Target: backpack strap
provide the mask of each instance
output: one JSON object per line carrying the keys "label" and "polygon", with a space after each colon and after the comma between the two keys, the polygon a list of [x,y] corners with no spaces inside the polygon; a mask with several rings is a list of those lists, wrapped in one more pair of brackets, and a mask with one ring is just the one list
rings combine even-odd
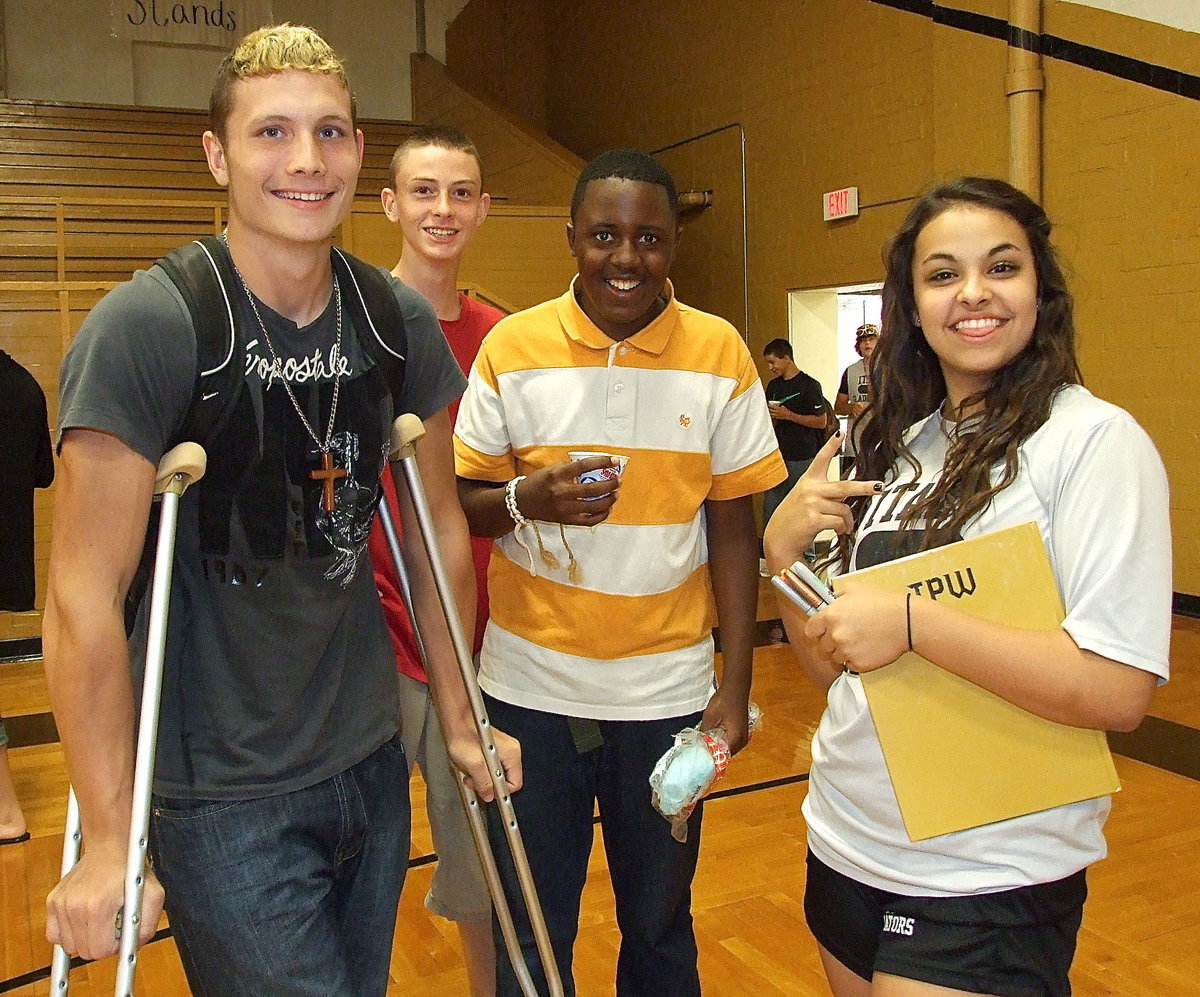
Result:
{"label": "backpack strap", "polygon": [[[170,445],[185,441],[197,442],[209,451],[237,406],[244,383],[246,344],[249,340],[244,313],[239,301],[240,284],[227,250],[218,236],[207,236],[175,250],[157,262],[177,288],[191,317],[196,343],[197,367],[190,405]],[[342,287],[342,293],[364,352],[375,362],[394,400],[403,382],[407,344],[404,317],[387,278],[376,268],[335,248],[331,260]],[[126,633],[132,633],[138,609],[148,585],[157,528],[157,506],[153,507],[143,554],[126,599]]]}
{"label": "backpack strap", "polygon": [[[242,309],[236,304],[240,286],[227,251],[218,236],[209,236],[180,247],[158,262],[176,285],[192,318],[197,346],[197,371],[192,401],[174,441],[195,441],[206,447],[224,425],[235,407],[242,385],[246,338]],[[377,268],[335,248],[331,257],[343,289],[343,295],[364,350],[381,369],[394,395],[403,380],[407,343],[404,318],[387,279]]]}
{"label": "backpack strap", "polygon": [[826,442],[840,430],[840,424],[838,418],[832,405],[824,396],[822,392],[822,411],[826,418],[826,424],[823,433],[824,438],[823,442]]}
{"label": "backpack strap", "polygon": [[242,386],[246,337],[241,310],[235,305],[238,283],[228,255],[218,236],[209,236],[178,248],[157,262],[177,286],[191,317],[196,339],[197,365],[192,400],[174,442],[191,441],[208,448],[234,409]]}
{"label": "backpack strap", "polygon": [[[196,343],[197,363],[191,401],[183,419],[168,444],[168,449],[184,441],[198,443],[208,452],[236,406],[242,389],[246,335],[230,289],[238,287],[231,262],[218,237],[210,236],[178,248],[157,262],[179,291],[192,321]],[[127,635],[133,633],[137,615],[150,581],[158,528],[159,504],[152,505],[140,562],[131,581],[125,604],[125,627]]]}
{"label": "backpack strap", "polygon": [[363,349],[380,368],[395,400],[404,378],[405,356],[408,350],[405,321],[389,281],[379,269],[335,247],[332,256],[334,269],[342,286],[343,298],[350,312]]}

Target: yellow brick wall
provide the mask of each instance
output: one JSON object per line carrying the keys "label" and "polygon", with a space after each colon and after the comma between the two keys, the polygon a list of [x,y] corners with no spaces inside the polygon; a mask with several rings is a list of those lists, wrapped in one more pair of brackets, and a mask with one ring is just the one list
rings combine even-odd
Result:
{"label": "yellow brick wall", "polygon": [[[543,132],[547,131],[545,91],[548,35],[548,22],[542,8],[542,0],[472,0],[469,16],[460,15],[446,30],[446,61],[456,67],[456,74],[476,94],[499,102]],[[424,121],[419,108],[419,98],[414,97],[414,119]]]}
{"label": "yellow brick wall", "polygon": [[[1200,493],[1193,470],[1200,428],[1196,399],[1200,397],[1200,357],[1196,329],[1200,308],[1200,170],[1194,152],[1200,144],[1200,103],[1069,64],[1048,60],[1045,130],[1045,202],[1058,224],[1059,241],[1072,268],[1079,309],[1080,355],[1088,386],[1096,393],[1130,410],[1153,437],[1167,466],[1171,485],[1176,591],[1200,594]],[[1045,31],[1157,65],[1200,72],[1200,36],[1060,2],[1048,8]]]}
{"label": "yellow brick wall", "polygon": [[[539,0],[549,39],[545,62],[521,99],[543,86],[549,135],[583,157],[622,144],[653,149],[735,121],[745,127],[749,184],[749,340],[753,351],[786,330],[788,289],[852,284],[881,278],[880,249],[918,191],[935,177],[971,172],[1007,175],[1006,43],[865,0],[810,0],[785,5],[758,0],[661,0],[652,7],[630,0],[588,6]],[[1150,432],[1164,457],[1172,485],[1176,591],[1200,594],[1200,490],[1192,470],[1200,421],[1193,410],[1200,370],[1195,324],[1200,306],[1200,102],[1050,58],[1045,63],[1044,195],[1079,303],[1080,353],[1087,383],[1096,393],[1130,410]],[[1183,72],[1200,72],[1200,36],[1076,4],[1045,0],[1044,33]],[[724,225],[694,258],[682,256],[673,274],[683,298],[741,323],[741,251],[734,184],[741,180],[717,154],[709,168],[717,204],[697,225]],[[820,220],[820,194],[850,184],[858,186],[863,213],[856,219],[830,224]],[[1007,0],[961,0],[942,5],[1003,21]],[[505,6],[502,0],[472,0],[454,24],[460,39],[469,35],[474,11]],[[463,73],[450,50],[451,72]]]}
{"label": "yellow brick wall", "polygon": [[483,165],[484,187],[496,202],[523,205],[548,205],[560,208],[568,204],[582,163],[576,155],[552,141],[529,122],[491,100],[481,98],[461,87],[439,62],[426,55],[414,55],[411,59],[414,119],[421,124],[449,125],[465,131],[476,145]]}

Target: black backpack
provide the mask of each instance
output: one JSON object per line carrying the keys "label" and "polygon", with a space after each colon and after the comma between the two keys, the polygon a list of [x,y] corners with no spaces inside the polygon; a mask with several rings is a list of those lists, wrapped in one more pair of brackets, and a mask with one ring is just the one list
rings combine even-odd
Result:
{"label": "black backpack", "polygon": [[[247,336],[241,309],[237,305],[242,286],[220,237],[210,236],[179,248],[157,262],[173,281],[188,307],[197,339],[197,369],[191,404],[180,428],[167,449],[183,441],[196,442],[207,449],[234,410],[243,384]],[[376,322],[401,333],[392,339],[405,344],[403,316],[386,277],[375,267],[334,248],[331,262],[342,286],[345,302],[366,355],[382,367],[391,384],[402,379],[404,357],[380,335]],[[222,321],[211,321],[215,311]]]}
{"label": "black backpack", "polygon": [[826,422],[824,430],[823,443],[827,441],[838,432],[840,425],[838,417],[835,413],[833,406],[822,394],[822,410],[826,418]]}
{"label": "black backpack", "polygon": [[[238,296],[244,293],[227,250],[218,236],[209,236],[176,249],[157,263],[175,284],[188,309],[195,332],[197,360],[195,381],[189,409],[166,449],[185,441],[197,442],[208,451],[236,408],[244,383],[247,331]],[[375,267],[334,247],[331,258],[353,326],[366,355],[380,367],[389,384],[401,383],[404,372],[404,355],[396,349],[397,342],[407,351],[404,319],[387,278]],[[149,584],[158,529],[158,503],[151,510],[142,556],[126,597],[125,610],[126,633],[132,633],[137,612]],[[393,331],[388,340],[379,333],[379,325]]]}

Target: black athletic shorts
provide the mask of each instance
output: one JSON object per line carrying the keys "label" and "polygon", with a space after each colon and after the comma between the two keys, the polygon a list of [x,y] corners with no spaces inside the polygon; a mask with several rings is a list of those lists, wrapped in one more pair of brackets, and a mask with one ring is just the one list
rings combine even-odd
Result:
{"label": "black athletic shorts", "polygon": [[867,981],[877,972],[969,992],[1007,997],[1070,997],[1069,973],[1087,892],[1084,870],[1056,882],[998,892],[962,897],[911,897],[869,887],[831,869],[809,852],[807,862],[807,881],[804,906],[808,925],[819,943],[842,964]]}

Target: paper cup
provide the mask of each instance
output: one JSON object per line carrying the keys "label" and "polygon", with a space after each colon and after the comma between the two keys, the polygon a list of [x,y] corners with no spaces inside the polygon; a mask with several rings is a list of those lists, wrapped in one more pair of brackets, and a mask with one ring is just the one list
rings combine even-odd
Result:
{"label": "paper cup", "polygon": [[[586,471],[577,476],[577,481],[582,484],[604,481],[610,481],[619,479],[628,460],[626,456],[602,452],[570,451],[568,455],[569,459],[574,461],[597,457],[608,458],[615,462],[615,466],[603,467]],[[593,496],[586,500],[595,500],[605,496]]]}

